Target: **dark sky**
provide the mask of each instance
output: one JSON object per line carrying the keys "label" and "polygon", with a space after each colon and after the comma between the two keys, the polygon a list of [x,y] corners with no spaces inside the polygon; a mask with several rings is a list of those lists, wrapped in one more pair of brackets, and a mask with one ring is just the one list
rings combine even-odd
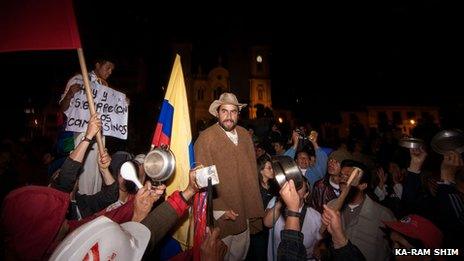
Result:
{"label": "dark sky", "polygon": [[162,76],[170,68],[171,58],[167,49],[171,42],[178,41],[191,42],[200,60],[195,61],[208,69],[216,65],[218,55],[225,56],[229,48],[236,45],[269,44],[272,48],[272,70],[273,102],[276,107],[287,107],[295,102],[298,96],[301,105],[289,109],[308,108],[312,111],[324,108],[343,108],[369,104],[428,104],[441,106],[463,102],[455,93],[462,85],[462,43],[457,8],[442,1],[366,1],[359,3],[288,3],[280,1],[272,4],[241,4],[237,3],[183,4],[162,5],[151,7],[148,3],[129,6],[125,3],[97,6],[93,3],[77,5],[79,21],[85,29],[83,36],[90,46],[100,43],[97,49],[104,47],[105,39],[112,39],[121,55],[137,54],[151,62],[153,75],[152,84],[159,86],[168,81]]}
{"label": "dark sky", "polygon": [[[174,42],[191,42],[197,53],[195,63],[209,69],[217,63],[217,57],[226,54],[231,46],[249,46],[253,44],[269,44],[272,48],[272,72],[273,102],[276,107],[304,108],[313,114],[324,115],[326,111],[369,104],[428,104],[441,106],[450,111],[463,110],[462,96],[456,94],[462,86],[462,19],[458,18],[458,8],[443,1],[367,1],[363,3],[314,3],[308,2],[296,4],[291,1],[280,1],[270,5],[240,4],[230,1],[207,4],[162,3],[139,3],[135,1],[76,1],[75,10],[85,53],[89,61],[96,55],[107,54],[115,58],[118,66],[114,74],[114,79],[128,71],[136,69],[136,62],[142,60],[148,65],[148,87],[153,95],[163,95],[154,91],[166,84],[173,57],[169,47]],[[0,54],[0,63],[5,68],[0,75],[4,79],[2,88],[11,87],[13,94],[7,103],[13,106],[24,103],[29,98],[36,100],[55,99],[70,76],[79,69],[76,54],[72,50],[51,52],[27,52]],[[297,96],[302,103],[295,104]]]}
{"label": "dark sky", "polygon": [[[289,104],[287,100],[302,95],[306,101],[325,101],[336,93],[343,98],[335,100],[345,105],[345,98],[354,99],[360,96],[363,103],[377,103],[442,102],[434,99],[455,95],[441,92],[445,89],[455,89],[463,84],[460,78],[462,54],[457,9],[441,1],[365,1],[374,3],[317,4],[305,3],[300,5],[281,2],[269,5],[218,3],[212,5],[182,4],[162,5],[151,7],[148,3],[130,6],[126,3],[97,4],[93,3],[77,5],[77,12],[85,44],[96,50],[104,49],[109,41],[121,55],[139,55],[153,64],[155,71],[170,67],[170,58],[166,51],[172,41],[186,41],[194,43],[194,51],[200,52],[204,68],[216,64],[217,56],[226,52],[231,45],[247,45],[263,43],[272,45],[272,69],[273,91],[284,99],[275,99],[275,105]],[[158,85],[164,85],[162,77],[158,81]]]}

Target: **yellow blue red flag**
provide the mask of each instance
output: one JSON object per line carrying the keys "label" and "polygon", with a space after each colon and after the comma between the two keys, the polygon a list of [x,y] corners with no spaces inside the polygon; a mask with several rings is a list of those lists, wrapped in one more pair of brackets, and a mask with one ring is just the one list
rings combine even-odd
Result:
{"label": "yellow blue red flag", "polygon": [[[182,69],[180,56],[176,55],[175,61],[172,69],[168,85],[152,142],[152,146],[157,147],[167,144],[175,156],[176,162],[176,166],[174,175],[168,182],[166,191],[168,195],[177,190],[183,191],[187,186],[189,181],[189,171],[192,167],[194,162],[194,156],[188,103],[184,78]],[[191,238],[194,233],[189,233],[191,217],[182,223],[175,232],[173,236],[180,243],[185,247],[191,245]]]}

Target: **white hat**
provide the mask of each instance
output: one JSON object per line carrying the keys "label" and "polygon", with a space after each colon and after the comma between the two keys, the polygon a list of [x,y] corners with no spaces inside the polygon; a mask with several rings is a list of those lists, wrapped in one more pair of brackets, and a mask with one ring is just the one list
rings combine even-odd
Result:
{"label": "white hat", "polygon": [[68,260],[72,261],[76,260],[141,260],[148,243],[150,236],[150,230],[143,225],[137,222],[127,222],[120,225],[116,223],[104,216],[100,216],[92,221],[81,226],[70,234],[58,245],[50,259],[51,260]]}
{"label": "white hat", "polygon": [[218,112],[217,110],[221,105],[226,104],[234,105],[238,107],[239,111],[248,104],[243,104],[239,103],[235,95],[231,93],[224,93],[222,94],[221,94],[218,100],[213,101],[209,108],[209,112],[214,116],[216,117],[218,116]]}

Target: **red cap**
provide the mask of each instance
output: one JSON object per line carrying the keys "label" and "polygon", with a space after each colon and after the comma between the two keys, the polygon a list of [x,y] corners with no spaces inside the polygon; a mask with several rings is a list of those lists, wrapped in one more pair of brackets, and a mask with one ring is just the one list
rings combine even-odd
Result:
{"label": "red cap", "polygon": [[442,243],[443,236],[441,231],[430,221],[420,216],[416,215],[409,215],[398,221],[383,222],[386,226],[393,230],[398,232],[408,237],[420,240],[426,248],[440,248]]}
{"label": "red cap", "polygon": [[9,193],[6,197],[3,203],[3,209],[1,215],[1,224],[2,228],[5,232],[5,241],[9,248],[22,260],[37,260],[44,259],[44,256],[54,240],[65,218],[70,199],[68,194],[49,187],[31,186],[27,186],[15,190]]}

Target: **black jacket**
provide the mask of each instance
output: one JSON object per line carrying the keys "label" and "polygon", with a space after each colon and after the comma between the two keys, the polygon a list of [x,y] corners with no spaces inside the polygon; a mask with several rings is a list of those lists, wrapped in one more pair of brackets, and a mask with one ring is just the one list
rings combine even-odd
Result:
{"label": "black jacket", "polygon": [[[91,215],[105,208],[118,200],[119,195],[119,191],[117,182],[115,182],[110,185],[102,187],[101,191],[93,195],[83,195],[76,192],[75,196],[75,200],[81,216],[83,218]],[[71,193],[73,190],[82,167],[82,163],[75,161],[68,157],[63,164],[57,178],[52,182],[51,186],[64,192]],[[70,213],[69,217],[73,217],[77,216],[76,213]],[[99,176],[99,173],[95,174]]]}

